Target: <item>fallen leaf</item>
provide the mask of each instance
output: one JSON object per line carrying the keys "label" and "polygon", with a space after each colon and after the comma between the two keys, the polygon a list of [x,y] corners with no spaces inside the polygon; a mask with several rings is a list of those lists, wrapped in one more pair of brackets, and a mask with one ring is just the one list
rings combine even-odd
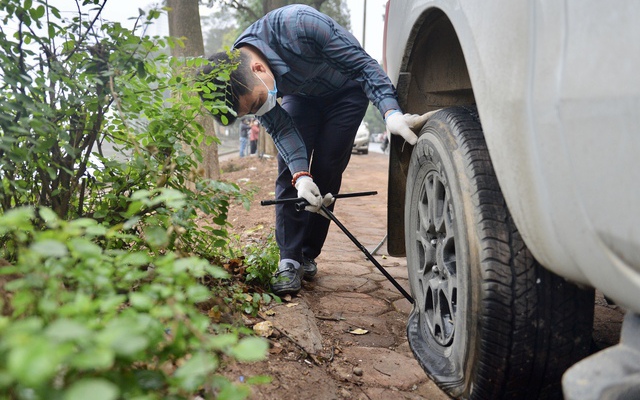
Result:
{"label": "fallen leaf", "polygon": [[220,322],[221,320],[222,315],[220,311],[214,309],[210,309],[208,312],[208,316],[215,322]]}
{"label": "fallen leaf", "polygon": [[268,310],[266,310],[264,314],[268,316],[272,316],[276,314],[276,312],[274,310],[270,309]]}
{"label": "fallen leaf", "polygon": [[297,306],[300,303],[289,303],[285,305],[287,306],[285,307],[289,307],[289,308]]}
{"label": "fallen leaf", "polygon": [[292,298],[291,295],[288,294],[283,297],[282,296],[282,300],[286,302],[290,302]]}
{"label": "fallen leaf", "polygon": [[264,321],[258,323],[253,326],[253,330],[260,336],[267,338],[271,336],[273,333],[273,324],[269,321]]}
{"label": "fallen leaf", "polygon": [[369,331],[364,329],[358,328],[357,328],[350,331],[348,332],[355,335],[363,335],[368,333]]}
{"label": "fallen leaf", "polygon": [[264,229],[264,225],[260,224],[261,225],[258,225],[253,228],[245,230],[244,233],[248,234],[256,232],[261,230]]}

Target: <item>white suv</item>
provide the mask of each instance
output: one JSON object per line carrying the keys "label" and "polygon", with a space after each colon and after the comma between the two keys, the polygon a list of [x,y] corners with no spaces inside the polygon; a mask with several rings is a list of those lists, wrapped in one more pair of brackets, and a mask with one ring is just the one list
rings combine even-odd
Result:
{"label": "white suv", "polygon": [[[426,124],[414,149],[395,136],[391,142],[388,213],[389,253],[396,256],[406,255],[412,294],[416,301],[407,329],[411,349],[424,369],[444,391],[458,398],[515,399],[561,398],[572,399],[621,398],[640,398],[640,22],[640,2],[633,0],[607,2],[600,0],[419,0],[391,0],[387,5],[385,32],[385,69],[396,86],[403,111],[417,114],[441,108]],[[593,287],[628,310],[620,344],[575,363],[589,355],[594,307]]]}

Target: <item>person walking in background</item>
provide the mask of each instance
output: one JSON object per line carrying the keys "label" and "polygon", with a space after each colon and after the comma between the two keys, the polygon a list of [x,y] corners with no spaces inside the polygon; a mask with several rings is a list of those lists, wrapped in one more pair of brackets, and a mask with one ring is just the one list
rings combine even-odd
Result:
{"label": "person walking in background", "polygon": [[242,118],[240,126],[240,139],[239,137],[240,142],[239,155],[241,158],[247,155],[247,144],[249,133],[251,127],[249,118]]}
{"label": "person walking in background", "polygon": [[[303,197],[309,204],[304,212],[297,212],[293,203],[276,205],[276,239],[280,252],[280,262],[272,283],[272,291],[279,295],[297,293],[301,288],[301,279],[312,279],[318,270],[315,259],[321,252],[331,222],[319,213],[323,204],[333,210],[333,193],[339,193],[343,173],[349,161],[355,136],[370,100],[384,117],[389,133],[402,136],[412,146],[418,139],[413,130],[423,127],[427,117],[402,113],[395,94],[395,89],[377,61],[368,55],[352,34],[329,17],[308,6],[297,4],[276,9],[254,23],[241,34],[230,51],[217,53],[209,57],[210,64],[202,69],[199,76],[201,82],[216,82],[216,93],[199,92],[203,101],[223,97],[230,111],[221,110],[214,116],[220,123],[223,115],[231,123],[238,117],[249,114],[256,115],[273,139],[278,151],[278,176],[276,182],[276,199]],[[235,66],[228,80],[222,81],[212,73],[216,65]],[[281,105],[276,101],[282,96]]]}
{"label": "person walking in background", "polygon": [[250,150],[250,154],[253,155],[257,153],[257,149],[260,129],[260,125],[258,120],[256,118],[252,123],[249,135]]}

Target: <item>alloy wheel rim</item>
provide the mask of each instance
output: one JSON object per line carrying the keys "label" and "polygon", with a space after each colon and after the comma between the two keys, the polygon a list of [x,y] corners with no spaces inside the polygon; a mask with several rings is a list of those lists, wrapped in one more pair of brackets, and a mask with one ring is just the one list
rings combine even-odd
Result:
{"label": "alloy wheel rim", "polygon": [[455,332],[455,322],[457,307],[457,290],[456,251],[454,229],[453,225],[455,218],[453,205],[445,177],[436,171],[429,171],[420,189],[417,210],[417,227],[415,245],[417,249],[417,263],[418,303],[422,315],[421,322],[421,329],[431,336],[438,344],[444,347],[450,346],[453,340]]}

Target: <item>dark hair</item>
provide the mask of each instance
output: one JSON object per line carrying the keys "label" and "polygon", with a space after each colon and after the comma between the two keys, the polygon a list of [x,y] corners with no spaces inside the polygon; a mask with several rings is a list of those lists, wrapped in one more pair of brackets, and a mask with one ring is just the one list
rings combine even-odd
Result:
{"label": "dark hair", "polygon": [[[214,118],[220,123],[224,125],[229,125],[236,121],[239,104],[239,100],[241,96],[251,93],[257,82],[255,77],[250,68],[251,58],[248,53],[237,49],[232,51],[219,52],[214,54],[208,58],[209,63],[200,69],[198,73],[198,81],[209,88],[204,90],[199,90],[200,98],[205,102],[217,99],[222,99],[228,108],[227,110],[219,109],[213,113]],[[230,74],[224,70],[230,68]]]}

